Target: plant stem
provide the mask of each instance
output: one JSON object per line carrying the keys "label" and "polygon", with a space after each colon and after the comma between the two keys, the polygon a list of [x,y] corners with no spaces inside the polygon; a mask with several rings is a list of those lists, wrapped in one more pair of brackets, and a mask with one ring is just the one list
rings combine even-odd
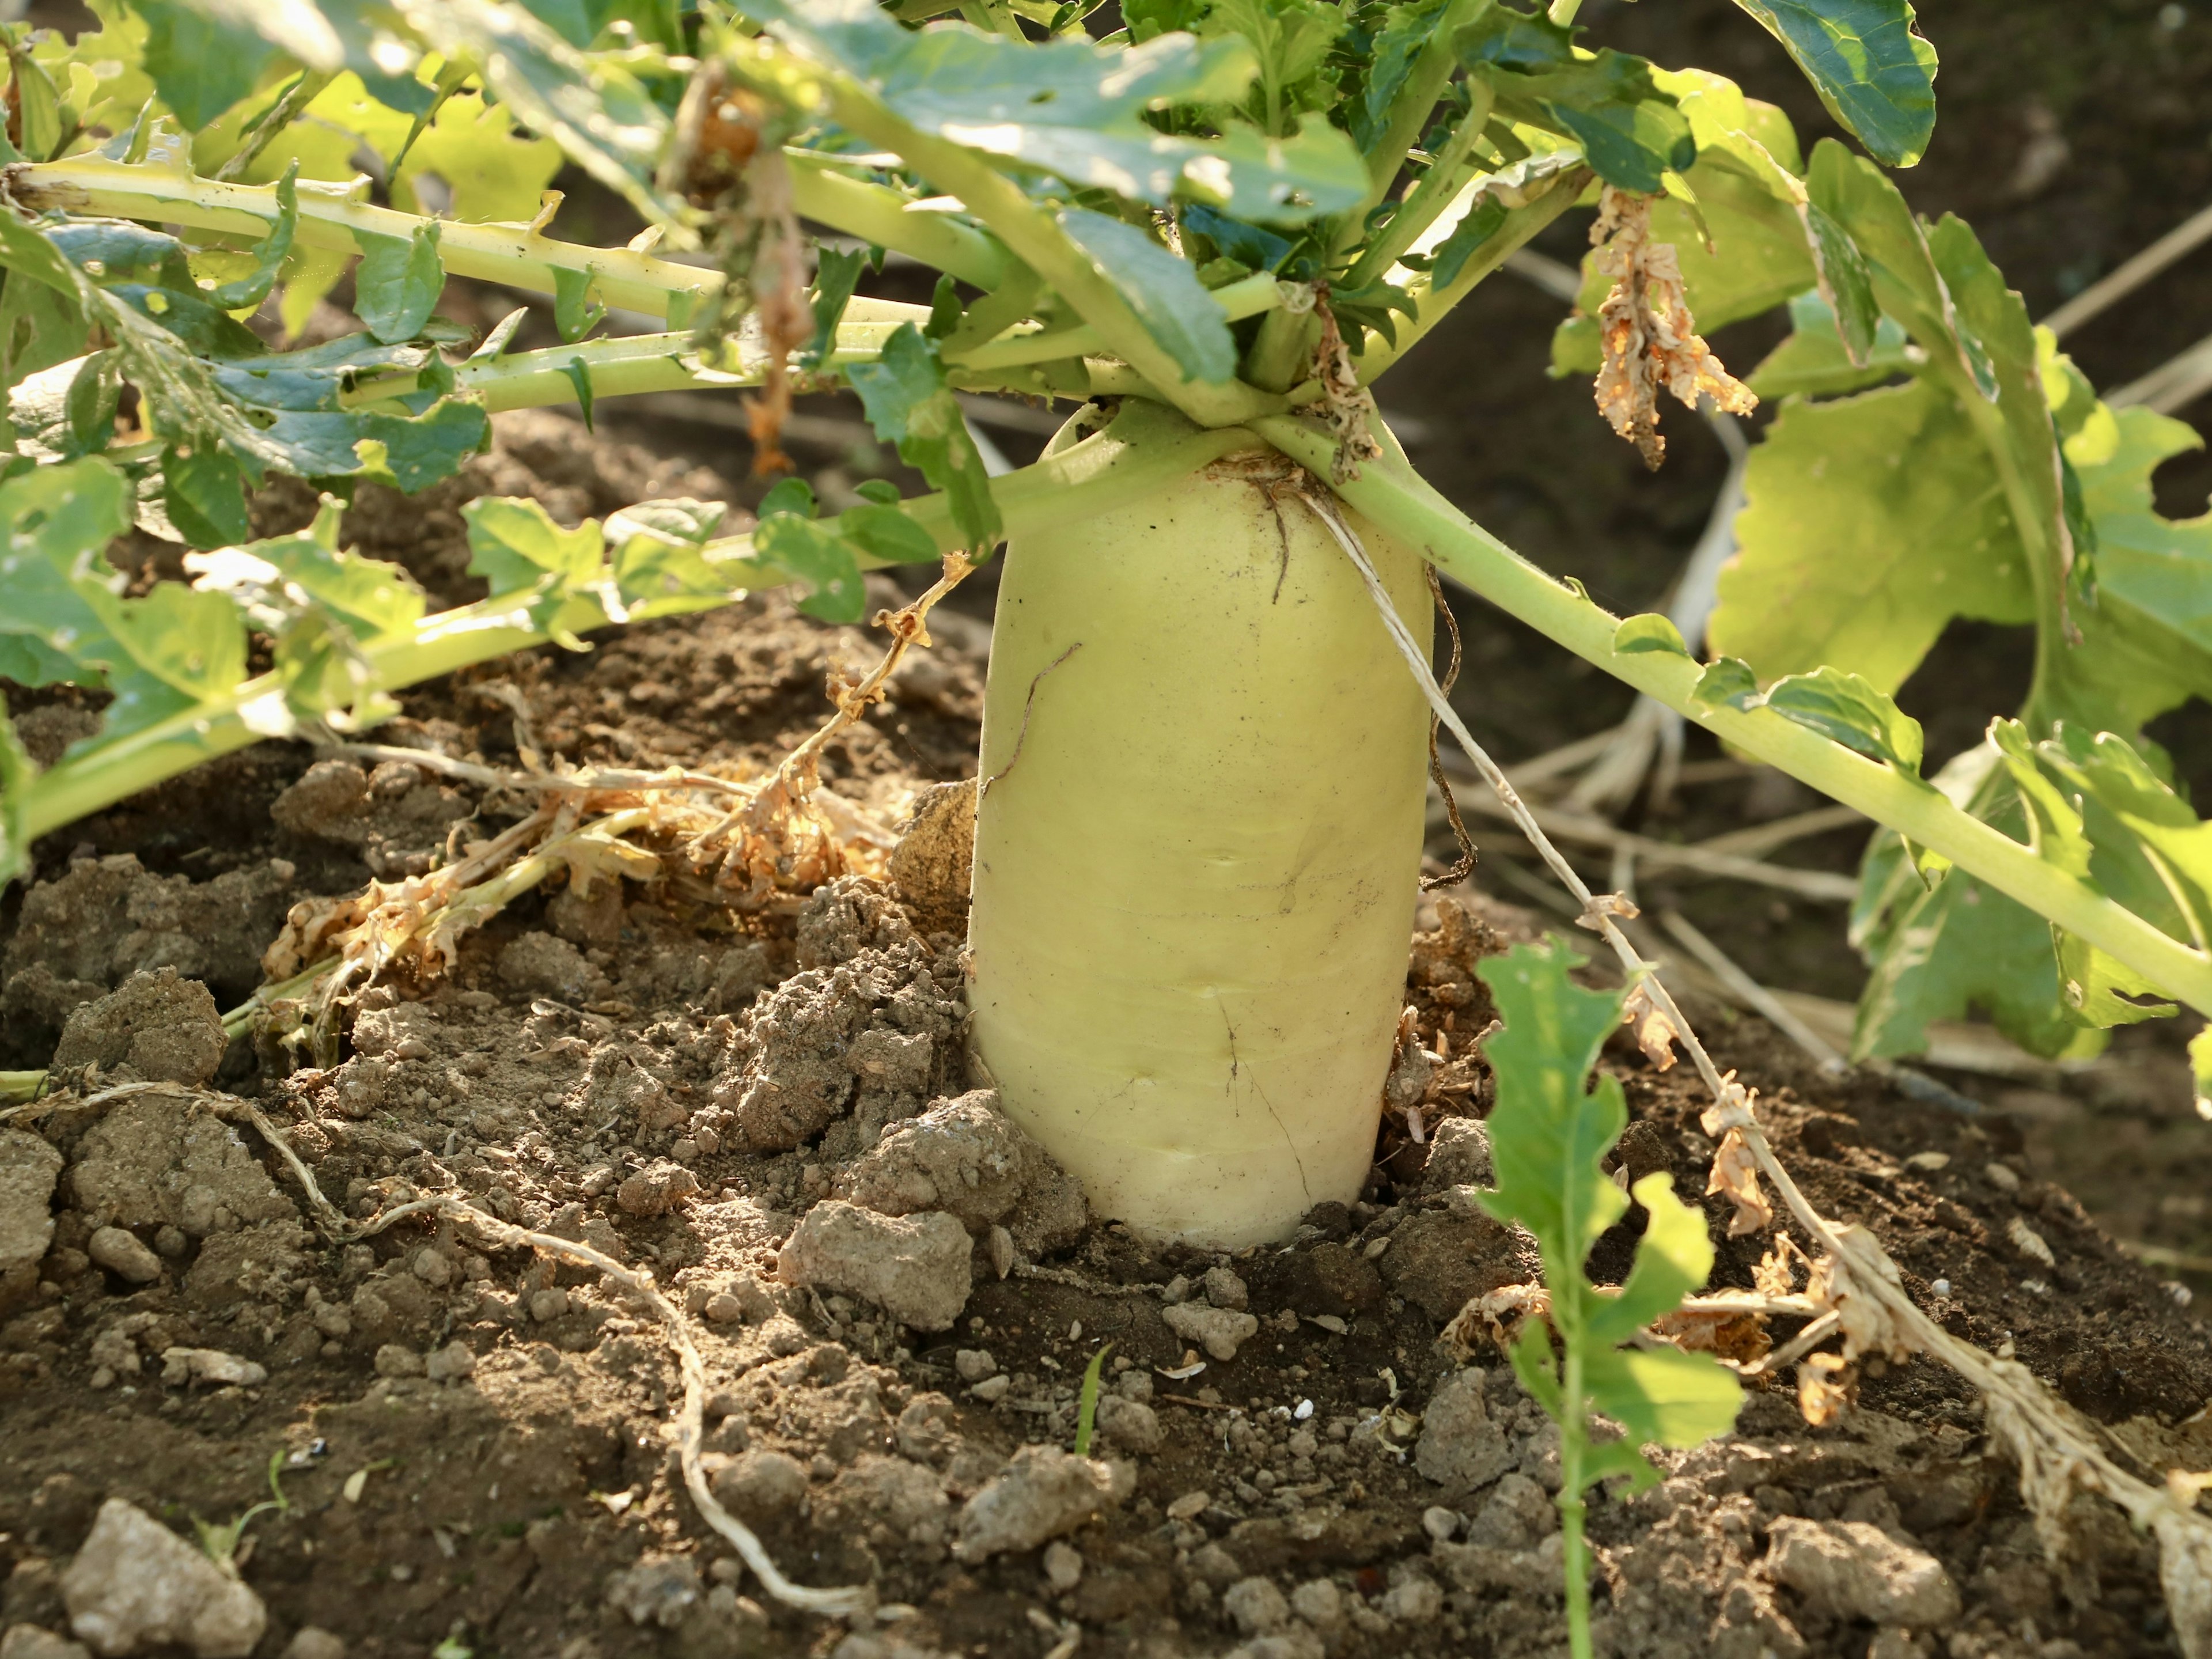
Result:
{"label": "plant stem", "polygon": [[[18,203],[30,209],[134,218],[258,239],[279,216],[273,186],[249,186],[200,179],[181,170],[116,162],[94,155],[19,166],[5,170],[6,186]],[[441,222],[439,253],[447,271],[537,292],[553,293],[555,270],[577,270],[591,276],[598,297],[609,305],[666,316],[672,295],[691,295],[695,305],[720,292],[720,274],[622,248],[610,249],[558,241],[520,225]],[[406,240],[424,218],[350,199],[351,187],[303,179],[298,182],[297,242],[301,246],[358,252],[357,229]]]}
{"label": "plant stem", "polygon": [[1017,269],[1005,246],[992,236],[944,213],[915,210],[906,198],[888,187],[850,177],[836,169],[854,164],[840,157],[788,146],[784,152],[790,174],[794,207],[801,216],[883,247],[908,255],[989,292],[1001,286]]}
{"label": "plant stem", "polygon": [[[1996,889],[2125,963],[2179,1001],[2212,1015],[2212,959],[2170,937],[2085,883],[2044,861],[2035,852],[1960,811],[1939,792],[1764,708],[1744,711],[1696,701],[1694,689],[1702,670],[1692,657],[1663,652],[1619,653],[1612,647],[1618,618],[1527,561],[1461,514],[1398,457],[1370,465],[1337,491],[1376,526],[1419,549],[1447,574],[1567,648],[1714,732],[1729,744],[1945,856]],[[1334,438],[1292,417],[1267,417],[1253,424],[1271,442],[1323,478],[1334,453]]]}
{"label": "plant stem", "polygon": [[[1586,1506],[1583,1476],[1587,1434],[1582,1344],[1571,1340],[1564,1344],[1565,1352],[1562,1372],[1562,1408],[1559,1417],[1561,1486],[1557,1504],[1561,1521],[1563,1581],[1571,1659],[1592,1659],[1589,1589],[1589,1567],[1584,1536]],[[1553,1276],[1547,1263],[1547,1283],[1560,1285],[1580,1274],[1579,1264],[1573,1264],[1571,1274]]]}
{"label": "plant stem", "polygon": [[1504,223],[1474,251],[1452,283],[1443,291],[1431,290],[1418,282],[1412,288],[1417,314],[1395,320],[1396,342],[1386,342],[1370,332],[1366,350],[1360,358],[1361,381],[1369,385],[1413,349],[1474,287],[1503,265],[1510,255],[1523,246],[1573,205],[1590,175],[1585,169],[1575,168],[1558,176],[1544,196],[1510,213]]}
{"label": "plant stem", "polygon": [[1494,100],[1494,92],[1486,81],[1472,84],[1470,109],[1442,151],[1402,201],[1394,216],[1342,279],[1343,287],[1359,288],[1383,275],[1439,215],[1449,208],[1466,179],[1462,175],[1467,161],[1488,120]]}
{"label": "plant stem", "polygon": [[1370,156],[1370,188],[1357,209],[1341,221],[1337,246],[1340,251],[1355,243],[1364,230],[1367,214],[1382,200],[1459,64],[1455,40],[1460,32],[1489,9],[1493,0],[1454,0],[1422,48],[1395,102],[1393,117]]}
{"label": "plant stem", "polygon": [[1565,27],[1571,24],[1578,12],[1581,0],[1551,0],[1547,13],[1548,21],[1558,26]]}

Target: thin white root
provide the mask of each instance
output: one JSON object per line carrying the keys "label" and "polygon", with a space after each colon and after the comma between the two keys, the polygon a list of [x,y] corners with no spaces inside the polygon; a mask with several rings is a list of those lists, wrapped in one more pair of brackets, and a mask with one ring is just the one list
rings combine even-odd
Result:
{"label": "thin white root", "polygon": [[824,1589],[795,1583],[785,1576],[751,1530],[727,1512],[713,1494],[700,1461],[708,1376],[684,1315],[659,1291],[648,1270],[633,1270],[586,1245],[512,1224],[451,1196],[434,1195],[399,1205],[358,1224],[349,1222],[320,1191],[311,1172],[276,1125],[252,1103],[211,1091],[157,1084],[144,1086],[198,1101],[219,1116],[247,1120],[277,1151],[303,1189],[319,1229],[336,1244],[367,1239],[413,1216],[439,1216],[473,1228],[495,1249],[531,1249],[595,1270],[646,1304],[663,1322],[678,1353],[685,1390],[677,1426],[678,1459],[687,1492],[706,1523],[732,1547],[770,1595],[793,1608],[831,1618],[850,1618],[872,1610],[876,1595],[872,1584]]}
{"label": "thin white root", "polygon": [[[2160,1542],[2162,1586],[2184,1659],[2212,1659],[2212,1520],[2197,1509],[2197,1486],[2178,1471],[2156,1486],[2124,1471],[2106,1454],[2090,1425],[2057,1399],[2017,1359],[2000,1358],[1953,1336],[1917,1306],[1904,1289],[1900,1272],[1872,1233],[1856,1225],[1832,1223],[1815,1210],[1774,1154],[1743,1086],[1720,1073],[1656,976],[1638,957],[1613,919],[1623,905],[1618,895],[1595,896],[1549,841],[1498,768],[1478,745],[1437,688],[1425,659],[1384,590],[1357,538],[1329,501],[1302,490],[1298,497],[1329,527],[1361,575],[1378,611],[1438,716],[1452,731],[1553,872],[1583,906],[1581,921],[1604,935],[1632,977],[1668,1018],[1715,1099],[1702,1125],[1720,1141],[1715,1186],[1736,1201],[1740,1230],[1748,1205],[1765,1202],[1735,1174],[1722,1183],[1719,1162],[1739,1159],[1770,1181],[1804,1232],[1825,1251],[1808,1297],[1834,1315],[1844,1340],[1844,1356],[1814,1356],[1827,1362],[1820,1375],[1837,1370],[1861,1352],[1884,1352],[1900,1358],[1917,1350],[1947,1364],[1984,1395],[1990,1437],[2011,1449],[2021,1467],[2021,1487],[2048,1553],[2055,1559],[2064,1543],[2063,1508],[2075,1485],[2107,1498]],[[1806,1385],[1800,1384],[1810,1404],[1820,1384]]]}

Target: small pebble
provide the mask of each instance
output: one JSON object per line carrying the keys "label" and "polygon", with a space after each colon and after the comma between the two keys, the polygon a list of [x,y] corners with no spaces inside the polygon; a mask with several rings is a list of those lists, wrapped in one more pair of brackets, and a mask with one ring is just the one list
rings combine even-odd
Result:
{"label": "small pebble", "polygon": [[157,1254],[127,1230],[113,1226],[104,1226],[95,1231],[87,1243],[91,1260],[133,1284],[149,1284],[161,1278],[162,1262]]}
{"label": "small pebble", "polygon": [[1187,1492],[1173,1500],[1167,1505],[1166,1513],[1169,1519],[1179,1522],[1194,1520],[1212,1505],[1211,1493],[1201,1490]]}
{"label": "small pebble", "polygon": [[431,1288],[443,1288],[451,1282],[453,1275],[452,1263],[442,1253],[431,1247],[425,1247],[416,1253],[411,1264],[411,1270],[416,1278]]}
{"label": "small pebble", "polygon": [[1048,1583],[1054,1594],[1064,1595],[1073,1589],[1081,1579],[1085,1565],[1084,1559],[1079,1551],[1063,1541],[1055,1540],[1044,1548],[1042,1564]]}
{"label": "small pebble", "polygon": [[2021,1188],[2021,1178],[2015,1171],[2002,1163],[1992,1161],[1984,1166],[1984,1176],[1990,1185],[2008,1194],[2017,1194]]}
{"label": "small pebble", "polygon": [[1932,1173],[1946,1169],[1951,1161],[1949,1155],[1940,1152],[1930,1151],[1915,1154],[1905,1160],[1907,1166],[1917,1170]]}
{"label": "small pebble", "polygon": [[1948,1279],[1939,1279],[1933,1282],[1932,1290],[1936,1296],[1947,1297],[1952,1294],[1952,1286]]}
{"label": "small pebble", "polygon": [[963,1382],[971,1383],[979,1382],[996,1373],[997,1368],[995,1360],[989,1351],[981,1349],[962,1349],[955,1352],[954,1370]]}
{"label": "small pebble", "polygon": [[1439,1505],[1432,1505],[1425,1510],[1421,1517],[1423,1528],[1431,1538],[1439,1542],[1449,1541],[1459,1529],[1461,1516],[1450,1509]]}
{"label": "small pebble", "polygon": [[969,1390],[971,1396],[987,1404],[994,1403],[1004,1397],[1011,1389],[1011,1378],[1003,1374],[988,1377],[975,1384]]}

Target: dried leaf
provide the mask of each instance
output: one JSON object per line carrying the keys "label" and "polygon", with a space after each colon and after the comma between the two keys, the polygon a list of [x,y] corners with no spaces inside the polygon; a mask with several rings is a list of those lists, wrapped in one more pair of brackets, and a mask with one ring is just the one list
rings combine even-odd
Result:
{"label": "dried leaf", "polygon": [[1756,1160],[1741,1130],[1731,1127],[1724,1133],[1715,1153],[1706,1194],[1724,1194],[1736,1207],[1729,1226],[1729,1237],[1744,1237],[1769,1231],[1773,1224],[1773,1210],[1759,1183]]}
{"label": "dried leaf", "polygon": [[1642,980],[1631,988],[1624,1006],[1623,1020],[1634,1032],[1640,1050],[1655,1068],[1664,1073],[1676,1062],[1673,1046],[1682,1036],[1673,1019],[1651,994],[1649,980]]}
{"label": "dried leaf", "polygon": [[1369,424],[1377,415],[1372,394],[1360,383],[1356,365],[1324,294],[1317,294],[1313,304],[1321,321],[1321,336],[1316,348],[1315,368],[1322,387],[1321,413],[1323,424],[1336,437],[1337,446],[1331,466],[1332,480],[1339,485],[1358,477],[1360,463],[1381,459],[1382,451]]}
{"label": "dried leaf", "polygon": [[1848,1364],[1840,1355],[1814,1352],[1798,1364],[1799,1405],[1803,1419],[1813,1427],[1823,1426],[1840,1415],[1849,1404]]}
{"label": "dried leaf", "polygon": [[1443,1328],[1439,1339],[1463,1364],[1479,1352],[1478,1343],[1486,1340],[1502,1352],[1508,1352],[1518,1340],[1523,1325],[1531,1317],[1547,1316],[1552,1306],[1549,1292],[1540,1282],[1505,1285],[1469,1300]]}
{"label": "dried leaf", "polygon": [[1603,360],[1594,386],[1597,406],[1618,434],[1635,445],[1649,466],[1656,471],[1664,459],[1665,447],[1658,430],[1657,393],[1662,386],[1693,409],[1703,394],[1728,413],[1749,414],[1758,404],[1755,395],[1732,377],[1695,331],[1674,245],[1649,241],[1651,198],[1606,185],[1591,234],[1594,269],[1613,283],[1598,313]]}

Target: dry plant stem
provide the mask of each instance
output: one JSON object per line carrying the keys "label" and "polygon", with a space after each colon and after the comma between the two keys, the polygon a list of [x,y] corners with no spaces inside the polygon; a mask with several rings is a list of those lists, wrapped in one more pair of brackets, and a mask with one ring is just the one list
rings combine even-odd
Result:
{"label": "dry plant stem", "polygon": [[1677,911],[1668,910],[1660,917],[1662,927],[1726,987],[1804,1050],[1826,1074],[1840,1075],[1850,1069],[1844,1057],[1741,968],[1712,940]]}
{"label": "dry plant stem", "polygon": [[2156,1487],[2124,1472],[2104,1453],[2088,1426],[2015,1359],[1999,1358],[1952,1336],[1911,1301],[1896,1267],[1871,1232],[1856,1225],[1832,1224],[1814,1209],[1775,1156],[1741,1087],[1722,1076],[1657,976],[1650,974],[1606,908],[1547,839],[1503,774],[1481,750],[1437,690],[1425,659],[1394,613],[1357,538],[1328,503],[1301,490],[1299,498],[1328,525],[1357,568],[1431,702],[1516,816],[1522,830],[1583,908],[1582,921],[1598,929],[1672,1024],[1716,1102],[1718,1131],[1738,1130],[1759,1172],[1772,1183],[1806,1234],[1835,1260],[1834,1286],[1839,1304],[1861,1297],[1875,1306],[1875,1322],[1906,1349],[1923,1352],[1948,1365],[1984,1395],[1991,1433],[2010,1447],[2021,1465],[2021,1485],[2047,1551],[2054,1556],[2063,1543],[2062,1509],[2074,1483],[2097,1492],[2122,1508],[2138,1528],[2155,1533],[2160,1547],[2162,1582],[2185,1659],[2212,1659],[2212,1522],[2173,1482]]}
{"label": "dry plant stem", "polygon": [[345,742],[321,746],[328,752],[360,758],[416,765],[486,787],[536,791],[643,792],[693,787],[722,793],[741,793],[747,785],[708,774],[672,769],[660,772],[590,767],[567,773],[526,773],[510,772],[459,760],[440,752],[388,744]]}
{"label": "dry plant stem", "polygon": [[755,801],[779,787],[795,800],[811,797],[817,785],[819,757],[829,743],[862,716],[884,693],[883,689],[910,645],[931,646],[926,623],[928,611],[977,567],[959,552],[945,554],[942,574],[938,581],[908,605],[898,610],[879,611],[872,620],[892,634],[892,641],[872,672],[855,687],[831,691],[837,709],[830,720],[787,756],[770,781],[741,805],[691,838],[690,846],[696,850],[743,819]]}
{"label": "dry plant stem", "polygon": [[1840,805],[1830,805],[1749,828],[1720,834],[1692,845],[1705,852],[1757,858],[1794,842],[1844,828],[1866,825],[1864,816],[1853,808]]}

